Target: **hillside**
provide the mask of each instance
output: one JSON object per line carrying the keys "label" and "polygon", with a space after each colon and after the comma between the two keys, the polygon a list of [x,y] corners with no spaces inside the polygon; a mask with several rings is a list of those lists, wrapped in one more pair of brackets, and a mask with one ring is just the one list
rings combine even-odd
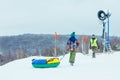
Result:
{"label": "hillside", "polygon": [[1,75],[0,79],[3,80],[62,80],[60,79],[65,80],[120,80],[119,73],[120,75],[120,68],[119,70],[120,65],[119,60],[120,62],[120,52],[115,52],[112,54],[105,54],[99,53],[99,55],[97,55],[97,58],[91,58],[91,54],[87,55],[84,55],[80,53],[77,53],[76,57],[76,61],[74,66],[70,66],[68,62],[69,54],[67,54],[61,62],[61,64],[56,68],[37,69],[32,67],[31,62],[31,61],[34,57],[35,59],[42,58],[46,58],[44,57],[35,56],[27,58],[14,61],[11,62],[7,64],[0,67],[0,75]]}
{"label": "hillside", "polygon": [[[25,52],[29,54],[31,54],[40,53],[48,48],[52,47],[53,49],[54,47],[54,42],[55,40],[54,35],[50,34],[22,34],[24,35],[10,36],[6,36],[0,37],[0,52],[4,53],[5,54],[13,54],[17,53],[15,51],[19,49],[23,50],[23,52]],[[60,47],[63,47],[64,49],[65,45],[63,44],[65,44],[69,36],[59,35],[60,38],[59,39],[57,42],[57,44],[60,44],[56,46]],[[62,44],[64,45],[61,45]]]}
{"label": "hillside", "polygon": [[[2,65],[10,61],[13,61],[14,60],[23,58],[36,55],[49,56],[54,56],[54,50],[55,42],[55,38],[53,34],[22,34],[24,35],[8,36],[1,36],[0,39],[0,65]],[[69,35],[59,35],[59,39],[56,41],[57,49],[57,56],[59,56],[65,53],[63,52],[66,51],[66,43],[69,37]],[[85,36],[88,38],[87,41],[86,43],[85,41],[85,52],[88,53],[89,41],[90,35],[76,35],[77,39],[78,38],[80,45],[78,51],[78,52],[82,52],[82,44],[81,46],[82,42],[82,37]],[[116,50],[118,49],[119,51],[120,47],[120,41],[119,37],[112,37],[110,38],[111,42],[112,49]],[[99,40],[99,45],[101,42],[101,36],[97,36]]]}

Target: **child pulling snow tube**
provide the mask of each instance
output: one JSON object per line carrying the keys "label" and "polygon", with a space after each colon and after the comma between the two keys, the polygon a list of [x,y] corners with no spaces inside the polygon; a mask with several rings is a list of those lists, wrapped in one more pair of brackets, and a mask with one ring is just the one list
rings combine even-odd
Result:
{"label": "child pulling snow tube", "polygon": [[46,59],[36,59],[38,60],[34,59],[32,61],[32,66],[35,68],[44,68],[57,67],[60,63],[60,62],[59,58],[50,58]]}

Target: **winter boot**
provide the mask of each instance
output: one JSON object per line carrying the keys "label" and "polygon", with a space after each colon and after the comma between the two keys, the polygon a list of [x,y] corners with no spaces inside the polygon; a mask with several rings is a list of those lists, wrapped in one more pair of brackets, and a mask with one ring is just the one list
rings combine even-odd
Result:
{"label": "winter boot", "polygon": [[96,57],[94,52],[93,51],[92,58],[95,58]]}
{"label": "winter boot", "polygon": [[70,63],[71,66],[75,65],[73,64],[75,63]]}

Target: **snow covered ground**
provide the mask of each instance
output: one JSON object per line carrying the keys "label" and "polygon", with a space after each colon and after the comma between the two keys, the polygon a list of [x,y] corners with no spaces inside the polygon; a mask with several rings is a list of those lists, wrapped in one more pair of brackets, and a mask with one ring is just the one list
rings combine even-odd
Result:
{"label": "snow covered ground", "polygon": [[0,80],[120,80],[120,52],[115,52],[112,54],[102,54],[102,53],[96,56],[96,58],[92,58],[90,54],[88,55],[84,55],[80,53],[77,53],[76,57],[76,61],[74,65],[75,66],[70,66],[69,62],[68,64],[69,54],[66,55],[63,59],[60,64],[57,68],[47,68],[43,69],[33,68],[31,64],[31,60],[35,58],[36,59],[41,57],[31,57],[23,59],[13,61],[5,65],[1,66],[0,67]]}

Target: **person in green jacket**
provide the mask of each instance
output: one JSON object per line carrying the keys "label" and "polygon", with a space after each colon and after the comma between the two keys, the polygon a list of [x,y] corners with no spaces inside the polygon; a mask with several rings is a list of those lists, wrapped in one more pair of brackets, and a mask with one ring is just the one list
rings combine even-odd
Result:
{"label": "person in green jacket", "polygon": [[96,38],[94,34],[92,34],[92,38],[90,40],[90,49],[92,49],[93,53],[92,52],[92,57],[95,58],[95,54],[98,49],[99,49],[98,43],[98,39]]}
{"label": "person in green jacket", "polygon": [[69,39],[68,38],[67,44],[69,47],[70,53],[69,62],[73,67],[73,65],[75,61],[76,51],[79,45],[79,43],[75,36],[75,32],[72,32]]}

